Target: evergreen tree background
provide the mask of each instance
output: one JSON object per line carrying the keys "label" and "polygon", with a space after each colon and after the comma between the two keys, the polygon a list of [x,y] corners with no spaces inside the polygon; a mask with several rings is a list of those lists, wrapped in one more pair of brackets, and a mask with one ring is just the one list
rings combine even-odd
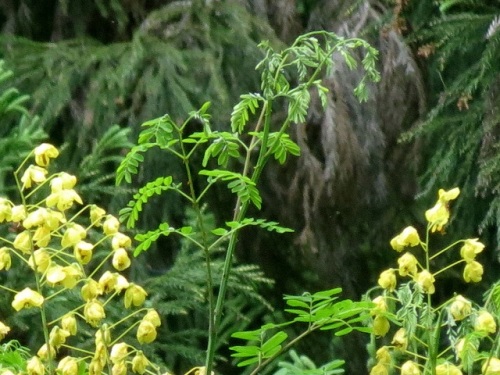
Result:
{"label": "evergreen tree background", "polygon": [[[5,0],[0,3],[0,57],[14,73],[9,83],[30,96],[24,116],[37,115],[36,135],[46,133],[52,142],[65,149],[59,167],[79,175],[84,198],[101,204],[113,213],[123,206],[133,188],[118,190],[113,186],[113,172],[121,155],[129,148],[142,122],[166,113],[180,119],[209,99],[215,123],[222,127],[239,95],[260,88],[254,66],[261,56],[258,43],[265,38],[279,48],[306,30],[326,29],[340,35],[364,37],[380,51],[381,83],[371,87],[368,103],[359,104],[351,93],[360,73],[350,71],[339,62],[334,75],[325,78],[330,89],[329,104],[325,114],[313,105],[306,124],[295,129],[294,137],[302,148],[302,156],[283,167],[271,166],[263,183],[264,216],[295,229],[295,235],[286,237],[250,232],[240,241],[239,262],[259,264],[268,276],[278,281],[268,299],[279,299],[282,294],[342,285],[347,295],[356,299],[377,279],[378,271],[390,261],[389,239],[408,223],[423,223],[423,211],[434,201],[437,188],[458,186],[463,190],[450,231],[473,237],[479,232],[488,245],[492,268],[497,265],[497,245],[500,234],[499,159],[498,149],[499,135],[500,3],[496,1],[426,1],[270,0],[210,0],[170,1],[92,0],[81,2],[62,0]],[[143,256],[142,265],[134,271],[139,279],[165,272],[183,253],[181,244],[169,239]],[[144,211],[140,228],[148,229],[162,220],[180,226],[190,217],[180,202],[172,198],[154,203]],[[363,342],[356,337],[341,349],[327,337],[315,337],[317,350],[301,347],[320,362],[330,356],[363,351]],[[141,185],[160,175],[180,173],[164,154],[150,155],[136,182]],[[213,195],[210,209],[218,220],[224,219],[230,204]],[[350,364],[350,373],[364,373],[363,358]],[[6,140],[13,125],[2,115],[2,137]],[[197,356],[187,350],[179,356],[193,359]],[[178,360],[179,370],[191,363]],[[185,330],[196,328],[176,321]],[[186,348],[197,343],[187,341]]]}

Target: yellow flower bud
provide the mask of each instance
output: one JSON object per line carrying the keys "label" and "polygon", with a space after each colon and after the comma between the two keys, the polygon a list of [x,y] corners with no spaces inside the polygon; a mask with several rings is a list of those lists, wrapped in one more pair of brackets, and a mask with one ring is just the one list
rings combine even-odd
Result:
{"label": "yellow flower bud", "polygon": [[128,352],[128,346],[126,343],[122,342],[116,344],[112,346],[110,355],[110,359],[113,364],[120,363],[118,362],[122,362],[127,358]]}
{"label": "yellow flower bud", "polygon": [[103,307],[101,303],[97,300],[93,300],[86,303],[84,309],[84,316],[86,321],[93,327],[97,327],[101,320],[105,318],[105,312]]}
{"label": "yellow flower bud", "polygon": [[491,357],[491,358],[486,359],[482,366],[482,374],[485,375],[500,375],[500,359],[499,359],[495,357]]}
{"label": "yellow flower bud", "polygon": [[136,355],[134,357],[132,361],[132,371],[141,375],[145,373],[146,369],[149,364],[148,360],[145,356],[142,351],[138,351]]}
{"label": "yellow flower bud", "polygon": [[377,350],[376,355],[377,362],[385,365],[390,365],[391,361],[391,355],[389,350],[387,346],[383,346]]}
{"label": "yellow flower bud", "polygon": [[74,288],[79,280],[80,280],[82,276],[82,272],[79,265],[76,263],[72,263],[72,264],[63,268],[63,272],[65,273],[65,277],[62,281],[63,288],[64,287],[70,289]]}
{"label": "yellow flower bud", "polygon": [[127,373],[126,363],[124,362],[120,362],[115,364],[114,364],[112,368],[112,372],[111,375],[126,375]]}
{"label": "yellow flower bud", "polygon": [[114,288],[115,291],[119,293],[120,293],[128,288],[130,284],[125,277],[119,274],[117,274],[116,277],[116,282]]}
{"label": "yellow flower bud", "polygon": [[161,320],[159,315],[156,310],[152,309],[148,309],[148,311],[144,317],[143,320],[146,320],[152,323],[155,327],[159,327],[161,324]]}
{"label": "yellow flower bud", "polygon": [[391,343],[395,348],[399,350],[403,351],[407,350],[408,340],[405,328],[400,328],[395,334]]}
{"label": "yellow flower bud", "polygon": [[47,209],[43,208],[39,208],[34,211],[28,214],[26,218],[23,221],[23,226],[28,229],[29,229],[33,227],[37,227],[45,224],[47,217],[49,214]]}
{"label": "yellow flower bud", "polygon": [[401,375],[419,375],[422,373],[421,372],[417,364],[414,362],[410,360],[404,363],[401,368]]}
{"label": "yellow flower bud", "polygon": [[10,249],[6,247],[1,247],[0,250],[0,270],[6,269],[4,270],[9,270],[11,266],[11,262]]}
{"label": "yellow flower bud", "polygon": [[44,375],[45,373],[45,367],[42,362],[38,356],[33,356],[35,357],[30,358],[27,362],[26,370],[28,375]]}
{"label": "yellow flower bud", "polygon": [[460,369],[456,366],[448,362],[446,362],[435,367],[435,374],[438,375],[463,375]]}
{"label": "yellow flower bud", "polygon": [[72,223],[68,223],[67,228],[61,240],[61,247],[68,247],[75,245],[86,237],[87,233],[85,229],[81,225]]}
{"label": "yellow flower bud", "polygon": [[420,239],[417,231],[414,227],[410,226],[404,229],[400,234],[392,239],[390,243],[393,249],[399,252],[403,250],[404,248],[409,246],[413,247],[418,245],[420,243]]}
{"label": "yellow flower bud", "polygon": [[92,359],[89,365],[89,371],[88,375],[102,375],[104,365],[97,359],[93,358],[95,359]]}
{"label": "yellow flower bud", "polygon": [[59,363],[57,367],[57,370],[59,374],[64,375],[78,375],[78,364],[75,358],[69,356],[65,356]]}
{"label": "yellow flower bud", "polygon": [[443,227],[447,224],[450,216],[449,210],[446,204],[439,201],[435,206],[425,212],[425,216],[430,226],[431,232],[442,231]]}
{"label": "yellow flower bud", "polygon": [[58,348],[66,342],[66,339],[70,334],[71,333],[57,326],[54,326],[50,333],[49,338],[49,342],[53,347],[57,349]]}
{"label": "yellow flower bud", "polygon": [[118,232],[113,236],[112,241],[112,248],[113,250],[117,250],[119,248],[130,248],[131,246],[131,241],[130,237],[127,236],[122,233]]}
{"label": "yellow flower bud", "polygon": [[44,300],[43,296],[29,288],[25,288],[20,292],[16,294],[12,302],[12,306],[16,311],[20,311],[21,309],[33,307],[39,307],[43,304]]}
{"label": "yellow flower bud", "polygon": [[118,220],[118,219],[111,215],[108,215],[105,220],[103,224],[103,232],[107,235],[111,235],[116,234],[119,230],[120,224]]}
{"label": "yellow flower bud", "polygon": [[467,282],[478,282],[482,280],[483,271],[483,267],[479,262],[475,261],[470,261],[472,262],[467,263],[464,269],[463,274],[464,280]]}
{"label": "yellow flower bud", "polygon": [[49,253],[44,249],[36,249],[30,257],[28,261],[29,266],[34,270],[36,269],[37,272],[44,273],[50,265],[51,261]]}
{"label": "yellow flower bud", "polygon": [[122,271],[131,266],[131,261],[128,255],[126,250],[123,248],[118,248],[118,249],[114,251],[112,262],[114,268],[119,271]]}
{"label": "yellow flower bud", "polygon": [[416,280],[415,280],[417,283],[421,288],[423,292],[428,294],[432,294],[435,292],[435,288],[434,283],[435,279],[432,274],[428,271],[427,270],[423,270],[423,271],[417,274],[416,276]]}
{"label": "yellow flower bud", "polygon": [[52,193],[47,197],[46,202],[47,207],[57,207],[58,210],[63,212],[71,208],[74,202],[81,204],[83,204],[81,197],[72,189],[64,189],[56,193]]}
{"label": "yellow flower bud", "polygon": [[4,198],[0,198],[0,223],[6,221],[10,221],[12,216],[12,205],[10,201]]}
{"label": "yellow flower bud", "polygon": [[472,305],[470,301],[466,299],[461,295],[457,295],[454,299],[450,306],[450,313],[455,321],[459,321],[462,320],[471,314],[472,310]]}
{"label": "yellow flower bud", "polygon": [[394,291],[396,287],[396,279],[395,272],[393,269],[389,269],[382,272],[379,277],[378,282],[379,285],[390,292]]}
{"label": "yellow flower bud", "polygon": [[90,208],[90,220],[92,224],[93,225],[97,227],[101,226],[101,221],[107,212],[103,209],[93,204]]}
{"label": "yellow flower bud", "polygon": [[30,165],[26,170],[21,178],[22,185],[22,189],[26,189],[30,188],[34,183],[38,184],[43,182],[46,180],[46,176],[49,172],[47,170],[38,166]]}
{"label": "yellow flower bud", "polygon": [[74,252],[75,258],[80,264],[84,265],[89,263],[92,258],[94,246],[90,243],[83,241],[79,241],[74,247]]}
{"label": "yellow flower bud", "polygon": [[10,331],[11,330],[10,327],[9,327],[2,322],[0,322],[0,340],[3,340],[5,337]]}
{"label": "yellow flower bud", "polygon": [[388,307],[384,296],[378,296],[372,300],[372,302],[376,305],[371,309],[370,314],[374,316],[377,315],[382,314],[386,312]]}
{"label": "yellow flower bud", "polygon": [[66,219],[62,212],[60,212],[48,209],[47,212],[47,216],[45,220],[44,225],[45,226],[51,230],[55,230],[59,228],[60,224],[66,223]]}
{"label": "yellow flower bud", "polygon": [[51,286],[54,286],[59,284],[63,281],[66,276],[64,269],[65,268],[60,265],[56,264],[53,264],[47,271],[46,279]]}
{"label": "yellow flower bud", "polygon": [[408,276],[406,275],[415,276],[417,273],[417,266],[418,262],[416,258],[412,254],[407,252],[398,259],[398,263],[399,267],[398,271],[401,277],[402,276]]}
{"label": "yellow flower bud", "polygon": [[13,206],[11,212],[11,221],[15,223],[18,223],[24,220],[27,216],[26,208],[22,205],[16,205],[18,206]]}
{"label": "yellow flower bud", "polygon": [[14,248],[15,248],[25,254],[31,254],[32,248],[32,243],[29,231],[25,230],[17,235],[14,240],[13,244]]}
{"label": "yellow flower bud", "polygon": [[55,358],[56,352],[54,347],[50,345],[47,348],[47,344],[43,344],[38,351],[37,354],[38,357],[45,361],[49,360],[49,352],[50,354],[50,358],[53,359]]}
{"label": "yellow flower bud", "polygon": [[147,295],[147,292],[140,286],[133,283],[130,283],[125,293],[124,300],[124,304],[126,308],[128,308],[132,305],[136,307],[141,306],[144,302]]}
{"label": "yellow flower bud", "polygon": [[82,287],[81,292],[82,298],[87,302],[95,298],[103,293],[103,292],[98,282],[92,279],[89,279],[86,284]]}
{"label": "yellow flower bud", "polygon": [[50,183],[51,187],[51,193],[58,193],[62,191],[63,190],[67,190],[71,189],[75,186],[77,181],[76,177],[65,172],[61,172],[58,177],[53,178]]}
{"label": "yellow flower bud", "polygon": [[497,328],[496,323],[494,318],[489,312],[485,310],[481,310],[478,314],[477,318],[476,316],[474,327],[475,331],[481,331],[489,333],[495,333]]}
{"label": "yellow flower bud", "polygon": [[443,189],[439,189],[438,194],[438,200],[443,203],[447,203],[452,200],[456,199],[460,193],[460,188],[456,187],[447,191]]}
{"label": "yellow flower bud", "polygon": [[42,143],[42,144],[35,148],[34,152],[35,158],[35,162],[38,166],[42,167],[46,167],[49,165],[50,159],[57,158],[59,154],[59,152],[53,145],[46,143]]}
{"label": "yellow flower bud", "polygon": [[374,318],[372,327],[373,329],[373,334],[376,336],[380,336],[382,337],[386,335],[390,328],[390,324],[387,318],[383,316],[379,315]]}
{"label": "yellow flower bud", "polygon": [[153,341],[156,339],[157,335],[156,327],[150,321],[146,320],[143,319],[140,323],[137,332],[137,339],[141,344],[154,342]]}
{"label": "yellow flower bud", "polygon": [[480,253],[484,249],[485,245],[478,241],[477,237],[476,239],[468,239],[464,241],[464,245],[462,247],[460,251],[461,257],[468,262],[470,262],[474,260],[476,255]]}
{"label": "yellow flower bud", "polygon": [[76,335],[77,331],[77,322],[75,317],[73,313],[66,313],[61,320],[61,327],[72,335]]}
{"label": "yellow flower bud", "polygon": [[8,368],[0,368],[0,375],[16,375],[13,371]]}
{"label": "yellow flower bud", "polygon": [[51,232],[49,228],[45,226],[39,226],[35,231],[33,235],[32,239],[35,243],[37,247],[44,247],[48,246],[49,243],[51,238]]}
{"label": "yellow flower bud", "polygon": [[388,366],[382,363],[377,363],[370,371],[369,375],[389,375]]}
{"label": "yellow flower bud", "polygon": [[110,271],[106,271],[100,278],[99,281],[99,285],[102,291],[107,294],[107,293],[113,292],[116,285],[117,279],[117,274],[115,273],[111,273]]}

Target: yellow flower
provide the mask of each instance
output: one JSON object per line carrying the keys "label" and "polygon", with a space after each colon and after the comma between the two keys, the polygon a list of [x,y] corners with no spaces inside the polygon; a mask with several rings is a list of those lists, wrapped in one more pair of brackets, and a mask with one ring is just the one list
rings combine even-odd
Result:
{"label": "yellow flower", "polygon": [[434,278],[430,272],[426,270],[422,271],[416,275],[416,280],[417,284],[421,287],[423,292],[428,294],[432,294],[435,292],[435,288],[434,283],[435,279]]}
{"label": "yellow flower", "polygon": [[410,226],[404,229],[401,233],[392,239],[390,243],[393,249],[399,252],[403,250],[405,247],[409,246],[413,247],[418,245],[420,243],[420,239],[417,231],[414,227]]}
{"label": "yellow flower", "polygon": [[47,281],[54,286],[57,285],[61,285],[66,288],[72,289],[81,277],[82,273],[77,264],[71,264],[71,265],[63,267],[57,264],[50,267],[47,272]]}
{"label": "yellow flower", "polygon": [[28,375],[44,375],[45,373],[45,367],[42,362],[38,356],[33,356],[35,357],[30,358],[27,362],[26,370]]}
{"label": "yellow flower", "polygon": [[48,210],[42,207],[43,208],[39,208],[32,212],[28,214],[26,218],[23,221],[23,226],[27,229],[29,229],[33,227],[37,227],[43,225],[45,225],[47,218],[49,214]]}
{"label": "yellow flower", "polygon": [[489,312],[485,310],[481,310],[475,320],[474,329],[477,331],[483,331],[489,333],[495,333],[497,328],[496,323],[494,318]]}
{"label": "yellow flower", "polygon": [[38,184],[43,182],[46,180],[46,176],[49,172],[47,170],[38,166],[30,165],[26,170],[21,178],[22,184],[23,182],[22,189],[32,188],[31,187],[34,183]]}
{"label": "yellow flower", "polygon": [[38,351],[37,354],[38,357],[45,361],[48,360],[49,360],[49,352],[50,354],[50,358],[53,359],[55,358],[56,352],[54,347],[50,345],[47,348],[47,344],[43,344]]}
{"label": "yellow flower", "polygon": [[461,295],[457,295],[454,299],[454,300],[450,306],[450,313],[455,321],[459,321],[462,320],[471,314],[472,310],[472,305],[470,301],[466,299]]}
{"label": "yellow flower", "polygon": [[431,232],[442,231],[443,227],[447,224],[450,216],[449,210],[446,204],[438,201],[435,206],[425,212],[426,219],[430,225]]}
{"label": "yellow flower", "polygon": [[35,231],[33,235],[32,240],[36,242],[35,243],[37,247],[45,247],[49,244],[51,237],[51,233],[50,229],[45,226],[39,226]]}
{"label": "yellow flower", "polygon": [[130,284],[127,279],[123,276],[119,274],[117,274],[116,277],[116,283],[114,287],[114,290],[119,293],[120,293],[128,288]]}
{"label": "yellow flower", "polygon": [[6,221],[10,221],[12,216],[12,205],[10,201],[4,198],[0,198],[0,223]]}
{"label": "yellow flower", "polygon": [[49,342],[53,347],[57,349],[58,348],[66,342],[66,337],[70,336],[70,332],[60,328],[59,326],[54,326],[50,333],[49,338]]}
{"label": "yellow flower", "polygon": [[435,370],[435,374],[438,375],[463,375],[460,369],[456,366],[448,362],[446,362],[436,366]]}
{"label": "yellow flower", "polygon": [[16,375],[11,369],[7,368],[0,368],[0,375]]}
{"label": "yellow flower", "polygon": [[387,365],[386,365],[382,363],[377,363],[370,371],[370,375],[388,375],[389,373]]}
{"label": "yellow flower", "polygon": [[153,341],[157,338],[157,333],[155,325],[148,320],[143,319],[140,323],[137,332],[137,339],[141,344],[154,342]]}
{"label": "yellow flower", "polygon": [[89,279],[86,284],[82,287],[81,292],[82,298],[87,302],[94,299],[103,293],[102,289],[99,283],[93,279]]}
{"label": "yellow flower", "polygon": [[37,292],[29,288],[26,288],[16,294],[12,302],[12,306],[16,311],[20,311],[21,309],[33,307],[39,307],[43,304],[44,300],[43,296]]}
{"label": "yellow flower", "polygon": [[396,278],[394,269],[389,269],[382,272],[379,277],[378,282],[379,285],[390,292],[394,291],[396,287]]}
{"label": "yellow flower", "polygon": [[45,272],[50,265],[51,261],[49,253],[44,249],[36,249],[30,257],[28,261],[29,266],[30,266],[34,271],[36,267],[36,271],[41,273]]}
{"label": "yellow flower", "polygon": [[65,211],[71,208],[74,202],[81,204],[83,204],[81,197],[77,194],[75,190],[71,189],[64,189],[56,193],[52,193],[47,197],[46,202],[47,207],[52,207],[56,206],[59,211]]}
{"label": "yellow flower", "polygon": [[26,218],[27,214],[26,209],[23,205],[15,205],[17,206],[13,206],[11,212],[11,221],[15,223],[18,223],[22,221]]}
{"label": "yellow flower", "polygon": [[62,375],[78,375],[78,364],[75,358],[69,356],[65,356],[59,363],[57,367],[57,372]]}
{"label": "yellow flower", "polygon": [[144,317],[143,320],[146,320],[152,323],[155,327],[159,327],[161,324],[161,320],[159,315],[156,310],[152,309],[148,309],[148,311]]}
{"label": "yellow flower", "polygon": [[93,300],[86,303],[84,309],[84,316],[86,321],[93,327],[97,327],[101,320],[105,318],[105,312],[103,307],[101,303],[97,300]]}
{"label": "yellow flower", "polygon": [[81,225],[72,223],[68,223],[67,228],[61,240],[61,247],[68,247],[75,245],[86,237],[87,233],[85,229]]}
{"label": "yellow flower", "polygon": [[119,230],[120,223],[119,223],[118,219],[111,215],[108,215],[105,220],[103,224],[103,232],[107,235],[111,235],[116,234]]}
{"label": "yellow flower", "polygon": [[374,318],[372,327],[373,329],[373,334],[376,336],[382,336],[382,337],[386,335],[390,328],[390,324],[387,318],[383,316],[379,315]]}
{"label": "yellow flower", "polygon": [[122,233],[118,232],[113,236],[112,241],[112,248],[113,250],[117,250],[119,248],[130,248],[131,246],[131,241],[130,237],[127,236]]}
{"label": "yellow flower", "polygon": [[490,357],[492,358],[489,358],[483,363],[482,368],[482,374],[485,375],[500,375],[500,359],[499,359],[495,357]]}
{"label": "yellow flower", "polygon": [[404,351],[407,349],[408,341],[407,334],[406,336],[406,331],[404,328],[400,328],[395,334],[392,341],[392,345],[399,350]]}
{"label": "yellow flower", "polygon": [[463,274],[464,280],[467,282],[478,282],[482,280],[483,271],[483,267],[479,262],[475,261],[470,261],[472,262],[467,263],[464,269]]}
{"label": "yellow flower", "polygon": [[47,143],[43,143],[35,148],[34,152],[35,158],[35,162],[38,166],[43,167],[47,167],[51,159],[57,158],[59,155],[59,151],[52,145]]}
{"label": "yellow flower", "polygon": [[468,239],[464,241],[464,245],[462,247],[460,251],[461,257],[468,262],[472,261],[474,260],[476,255],[480,253],[484,249],[485,245],[478,241],[477,237],[476,239]]}
{"label": "yellow flower", "polygon": [[63,316],[61,320],[61,327],[72,335],[75,335],[77,332],[77,322],[75,317],[73,313],[68,313]]}
{"label": "yellow flower", "polygon": [[132,361],[132,371],[141,375],[145,373],[146,369],[146,368],[149,364],[148,360],[145,356],[142,351],[138,351],[136,355],[134,357]]}
{"label": "yellow flower", "polygon": [[61,172],[58,176],[52,179],[50,184],[51,186],[51,193],[57,193],[62,191],[63,190],[68,189],[72,189],[76,185],[77,179],[76,177],[65,172]]}
{"label": "yellow flower", "polygon": [[48,209],[47,212],[47,217],[46,217],[43,225],[47,227],[51,230],[55,230],[58,229],[61,223],[66,223],[66,220],[64,215],[60,212]]}
{"label": "yellow flower", "polygon": [[30,233],[27,229],[17,235],[14,240],[13,244],[14,248],[15,248],[25,254],[30,254],[32,249],[32,243]]}
{"label": "yellow flower", "polygon": [[402,276],[408,276],[406,275],[415,276],[417,273],[417,265],[418,263],[416,258],[412,254],[407,252],[398,259],[398,263],[399,267],[398,271],[401,277]]}
{"label": "yellow flower", "polygon": [[447,203],[452,200],[456,199],[460,193],[460,189],[457,187],[454,188],[447,191],[443,190],[445,189],[440,189],[438,192],[438,199],[440,202]]}
{"label": "yellow flower", "polygon": [[74,254],[76,259],[80,264],[84,265],[89,263],[91,259],[93,254],[93,250],[94,246],[90,243],[83,241],[79,241],[74,247]]}
{"label": "yellow flower", "polygon": [[378,315],[386,312],[388,307],[385,298],[382,296],[377,296],[377,297],[372,300],[372,302],[376,305],[370,310],[371,315]]}
{"label": "yellow flower", "polygon": [[140,286],[133,283],[130,283],[125,293],[124,300],[125,307],[128,308],[132,305],[136,307],[141,306],[144,302],[147,295],[146,291]]}
{"label": "yellow flower", "polygon": [[376,354],[376,358],[378,362],[379,363],[387,365],[390,365],[391,361],[391,355],[389,350],[387,346],[383,346],[377,350]]}
{"label": "yellow flower", "polygon": [[102,374],[104,365],[97,359],[95,358],[93,358],[90,363],[89,366],[88,374],[91,375],[100,375]]}
{"label": "yellow flower", "polygon": [[117,274],[115,273],[111,273],[110,271],[106,271],[100,278],[99,281],[99,285],[101,289],[104,293],[109,293],[115,290],[115,288],[117,280]]}
{"label": "yellow flower", "polygon": [[111,362],[114,364],[121,362],[125,360],[128,354],[128,346],[126,343],[122,342],[120,343],[114,344],[111,349],[110,358]]}
{"label": "yellow flower", "polygon": [[0,340],[3,340],[5,337],[9,332],[11,330],[10,327],[9,327],[2,322],[0,322]]}
{"label": "yellow flower", "polygon": [[101,226],[101,221],[107,212],[103,209],[93,204],[90,208],[90,220],[92,224],[93,225],[97,227]]}
{"label": "yellow flower", "polygon": [[114,268],[119,271],[123,271],[131,265],[131,261],[128,255],[126,250],[123,248],[118,248],[118,249],[114,251],[112,262]]}
{"label": "yellow flower", "polygon": [[111,375],[126,375],[127,373],[126,363],[124,362],[120,362],[113,365]]}
{"label": "yellow flower", "polygon": [[11,262],[10,249],[6,247],[1,247],[0,250],[0,270],[6,269],[4,270],[9,270],[11,266]]}
{"label": "yellow flower", "polygon": [[404,363],[401,368],[401,375],[419,375],[422,373],[421,372],[417,364],[414,362],[410,360]]}

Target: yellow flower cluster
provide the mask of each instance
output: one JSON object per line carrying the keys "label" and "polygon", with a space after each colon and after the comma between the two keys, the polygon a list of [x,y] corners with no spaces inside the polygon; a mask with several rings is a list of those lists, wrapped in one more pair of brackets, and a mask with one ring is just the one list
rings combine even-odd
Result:
{"label": "yellow flower cluster", "polygon": [[[78,333],[78,325],[85,323],[96,329],[94,354],[87,366],[88,374],[101,374],[104,368],[111,366],[113,375],[126,374],[129,370],[142,375],[150,368],[156,368],[146,357],[143,352],[121,341],[123,334],[113,340],[111,331],[119,325],[132,320],[131,327],[137,327],[136,338],[140,344],[148,344],[156,339],[161,320],[156,310],[142,307],[147,297],[146,291],[140,286],[127,280],[120,272],[130,267],[131,261],[129,254],[132,243],[131,238],[120,232],[120,224],[117,218],[107,213],[101,208],[94,205],[87,206],[71,217],[68,212],[75,204],[83,205],[83,201],[75,189],[77,178],[64,172],[50,175],[47,169],[51,160],[59,156],[59,151],[51,144],[42,144],[34,150],[35,165],[28,165],[19,181],[23,202],[34,196],[33,191],[47,184],[51,190],[42,202],[16,204],[5,198],[0,198],[0,222],[14,223],[23,229],[12,240],[0,237],[0,270],[8,270],[19,265],[12,261],[12,254],[29,266],[33,272],[36,288],[27,287],[13,295],[12,306],[15,311],[31,308],[42,309],[53,297],[67,290],[79,290],[83,304],[46,326],[48,340],[27,363],[27,372],[31,375],[42,375],[50,371],[61,347],[70,348],[66,341]],[[123,298],[124,308],[133,310],[127,317],[114,324],[106,320],[106,306],[116,297]],[[58,361],[54,371],[62,375],[76,375],[81,373],[81,362],[86,359],[68,355]],[[96,268],[91,268],[94,254],[99,245],[108,249],[104,256],[115,271],[107,270],[99,275],[99,270],[108,263],[100,260]],[[102,238],[93,243],[86,238],[90,228],[102,228]],[[0,339],[4,338],[11,329],[0,321]],[[81,215],[87,211],[90,225],[86,226],[80,223],[86,219]],[[33,189],[29,194],[26,189]],[[142,318],[137,320],[140,313]]]}

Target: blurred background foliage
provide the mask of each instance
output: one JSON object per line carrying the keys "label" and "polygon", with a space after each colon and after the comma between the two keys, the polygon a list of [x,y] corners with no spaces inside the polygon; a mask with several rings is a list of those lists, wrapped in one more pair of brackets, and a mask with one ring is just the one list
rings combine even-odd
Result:
{"label": "blurred background foliage", "polygon": [[[369,102],[360,105],[351,93],[361,72],[351,72],[339,61],[333,75],[323,78],[330,89],[327,111],[321,113],[318,99],[314,100],[306,124],[293,129],[293,136],[302,148],[301,156],[282,167],[271,165],[261,187],[264,200],[262,216],[295,229],[295,234],[277,237],[268,233],[244,232],[237,259],[240,264],[259,264],[266,276],[277,281],[275,288],[256,291],[253,299],[245,298],[234,288],[230,304],[234,312],[244,311],[246,325],[262,314],[265,298],[278,307],[281,295],[341,285],[349,297],[357,298],[376,281],[379,271],[393,259],[387,241],[404,226],[412,224],[424,230],[423,211],[435,201],[437,188],[459,186],[462,190],[448,234],[453,237],[480,237],[488,246],[489,275],[498,270],[498,239],[500,235],[499,112],[500,4],[498,0],[215,0],[91,0],[83,2],[63,0],[5,0],[0,3],[0,57],[5,62],[0,71],[0,191],[9,195],[9,174],[19,157],[44,138],[64,149],[56,167],[80,176],[80,191],[87,201],[98,203],[115,213],[126,203],[135,186],[115,188],[112,176],[118,162],[136,138],[141,122],[167,113],[180,120],[207,100],[212,102],[213,123],[226,130],[228,115],[240,94],[259,90],[259,76],[253,68],[262,56],[257,43],[265,39],[278,49],[306,30],[325,29],[347,37],[363,37],[380,50],[381,83],[370,87]],[[203,304],[202,278],[179,284],[172,275],[183,275],[197,257],[171,238],[139,258],[133,277],[149,282],[152,295],[169,308],[177,302],[184,308],[174,312],[160,351],[169,352],[168,360],[180,371],[199,360],[205,322],[196,308]],[[171,195],[146,207],[139,228],[146,231],[164,220],[177,227],[189,221],[189,210]],[[335,355],[362,351],[364,343],[357,336],[342,347],[326,335],[300,349],[321,363]],[[179,176],[181,169],[162,153],[149,155],[136,181],[137,187],[161,175]],[[211,197],[206,211],[217,221],[227,218],[230,203],[223,194]],[[252,266],[248,266],[256,286],[269,284],[266,278]],[[361,359],[348,364],[351,374],[363,371],[365,365]],[[179,338],[177,352],[167,342],[191,331],[191,341]],[[464,289],[457,274],[449,283]],[[169,277],[173,289],[164,289]]]}

